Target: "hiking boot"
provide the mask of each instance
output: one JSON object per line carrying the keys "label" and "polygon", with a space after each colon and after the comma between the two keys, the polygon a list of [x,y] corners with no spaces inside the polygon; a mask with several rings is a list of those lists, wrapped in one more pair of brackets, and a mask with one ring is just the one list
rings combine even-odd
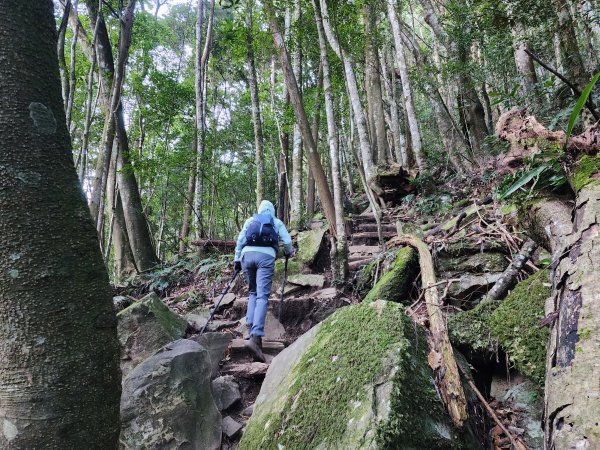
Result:
{"label": "hiking boot", "polygon": [[251,336],[250,333],[251,333],[252,325],[250,324],[246,324],[246,330],[244,333],[243,339],[245,340],[249,340]]}
{"label": "hiking boot", "polygon": [[266,362],[266,359],[262,351],[262,337],[252,335],[246,344],[246,346],[252,354],[254,360],[260,362]]}

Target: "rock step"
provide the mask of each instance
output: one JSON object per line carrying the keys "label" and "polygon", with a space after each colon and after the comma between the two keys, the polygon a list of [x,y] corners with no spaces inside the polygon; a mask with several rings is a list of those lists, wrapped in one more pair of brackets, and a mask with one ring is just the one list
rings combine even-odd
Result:
{"label": "rock step", "polygon": [[[378,242],[378,232],[363,232],[361,233],[356,233],[352,235],[352,242],[354,245],[365,244],[372,244]],[[397,232],[383,232],[382,235],[384,240],[388,240],[397,235]]]}
{"label": "rock step", "polygon": [[258,362],[252,362],[250,363],[231,363],[224,366],[221,371],[221,375],[232,375],[239,378],[254,379],[259,379],[264,378],[270,364]]}
{"label": "rock step", "polygon": [[363,255],[376,255],[380,253],[380,247],[377,245],[373,246],[365,245],[351,245],[348,247],[349,255],[354,255],[358,254]]}
{"label": "rock step", "polygon": [[[359,223],[356,227],[356,232],[377,232],[377,225],[375,222],[371,223],[370,221],[366,223]],[[381,228],[382,226],[382,232],[396,232],[396,226],[392,224],[386,224],[382,223]]]}
{"label": "rock step", "polygon": [[[285,347],[282,342],[276,341],[263,340],[262,345],[263,353],[268,354],[275,355],[282,351]],[[243,354],[248,354],[249,352],[246,346],[247,340],[243,339],[232,339],[230,346],[230,351],[232,355]]]}

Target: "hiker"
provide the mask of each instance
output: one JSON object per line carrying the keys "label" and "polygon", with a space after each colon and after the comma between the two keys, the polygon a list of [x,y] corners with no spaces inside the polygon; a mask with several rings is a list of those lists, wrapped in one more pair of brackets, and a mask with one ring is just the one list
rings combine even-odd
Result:
{"label": "hiker", "polygon": [[292,241],[290,236],[282,221],[275,217],[274,204],[264,199],[260,204],[257,213],[246,221],[238,237],[235,251],[234,266],[235,271],[243,270],[249,287],[249,298],[246,319],[246,325],[249,331],[249,338],[247,346],[257,361],[265,362],[265,358],[262,352],[262,338],[265,334],[264,329],[266,315],[274,271],[275,262],[280,240],[283,244],[283,252],[286,258],[291,257],[293,252]]}

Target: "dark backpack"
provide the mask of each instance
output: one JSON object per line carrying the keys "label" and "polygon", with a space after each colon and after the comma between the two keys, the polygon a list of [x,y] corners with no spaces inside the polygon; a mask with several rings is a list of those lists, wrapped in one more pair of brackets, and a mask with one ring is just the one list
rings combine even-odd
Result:
{"label": "dark backpack", "polygon": [[246,231],[246,246],[272,247],[277,251],[279,247],[279,237],[275,228],[273,216],[269,214],[255,214],[253,217]]}

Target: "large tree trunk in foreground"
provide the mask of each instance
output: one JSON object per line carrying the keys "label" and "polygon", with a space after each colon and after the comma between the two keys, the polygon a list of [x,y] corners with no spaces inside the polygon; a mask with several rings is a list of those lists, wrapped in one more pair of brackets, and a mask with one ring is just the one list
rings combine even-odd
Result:
{"label": "large tree trunk in foreground", "polygon": [[[551,249],[553,254],[553,296],[547,301],[545,322],[551,326],[550,341],[547,350],[544,423],[546,449],[591,449],[600,448],[600,428],[597,421],[600,416],[600,374],[598,337],[600,333],[600,292],[597,287],[600,271],[600,186],[597,181],[600,173],[600,162],[597,155],[593,157],[584,156],[570,168],[570,181],[577,195],[572,221],[565,218],[564,208],[553,206],[550,214],[550,208],[532,208],[534,221],[537,225],[533,230],[542,230]],[[564,133],[550,132],[531,117],[524,119],[512,111],[503,116],[497,130],[500,137],[511,142],[514,153],[518,148],[543,147],[564,139]],[[600,147],[596,144],[596,153]]]}
{"label": "large tree trunk in foreground", "polygon": [[5,0],[0,3],[0,198],[0,351],[0,418],[3,424],[0,447],[7,449],[24,449],[77,450],[87,448],[117,449],[119,430],[120,377],[116,321],[112,307],[110,286],[100,253],[96,233],[80,189],[72,158],[61,93],[56,48],[56,35],[52,2],[48,0],[29,1]]}
{"label": "large tree trunk in foreground", "polygon": [[273,6],[272,1],[267,1],[265,4],[269,17],[270,24],[276,48],[279,54],[286,84],[289,92],[291,102],[294,108],[296,120],[299,124],[302,134],[303,139],[307,146],[307,158],[315,179],[317,191],[326,217],[333,235],[337,234],[336,233],[335,209],[332,196],[322,164],[318,153],[316,144],[313,138],[298,86],[292,68],[289,56],[286,49]]}

